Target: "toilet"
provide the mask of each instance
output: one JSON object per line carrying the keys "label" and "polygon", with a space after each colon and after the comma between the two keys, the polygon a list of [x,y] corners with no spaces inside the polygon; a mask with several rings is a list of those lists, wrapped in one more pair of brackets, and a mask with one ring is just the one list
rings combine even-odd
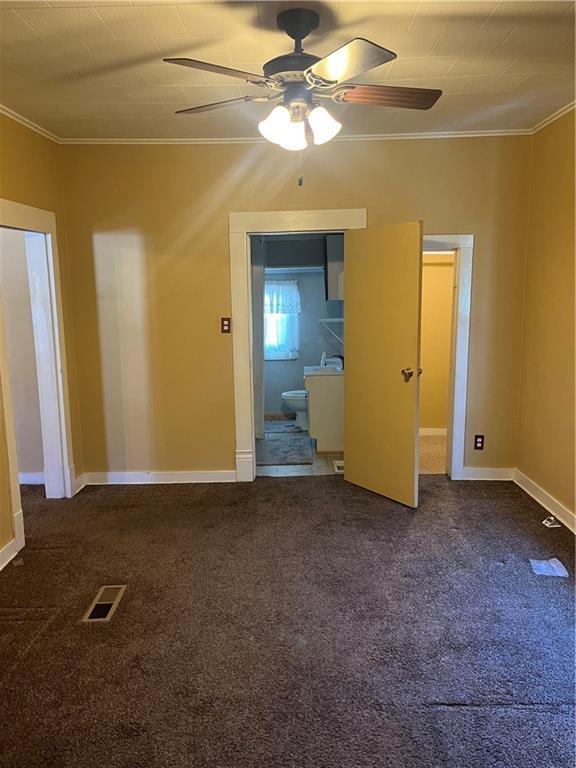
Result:
{"label": "toilet", "polygon": [[308,430],[307,394],[307,390],[292,390],[288,391],[282,392],[281,396],[283,402],[288,409],[296,413],[296,420],[295,425],[303,430]]}

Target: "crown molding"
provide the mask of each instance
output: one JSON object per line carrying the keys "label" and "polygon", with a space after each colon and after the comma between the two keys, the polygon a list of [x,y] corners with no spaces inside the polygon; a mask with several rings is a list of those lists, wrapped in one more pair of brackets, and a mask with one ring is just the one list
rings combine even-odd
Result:
{"label": "crown molding", "polygon": [[0,105],[0,114],[4,115],[35,132],[56,143],[62,143],[62,139],[54,134],[16,112],[1,104]]}
{"label": "crown molding", "polygon": [[566,114],[568,113],[576,107],[576,101],[574,100],[569,103],[546,118],[539,123],[532,129],[531,133],[534,134],[538,132]]}
{"label": "crown molding", "polygon": [[[176,138],[154,139],[100,139],[96,138],[76,139],[60,139],[59,144],[76,145],[183,145],[253,144],[270,145],[265,139],[257,137],[232,137],[228,138]],[[374,142],[396,140],[471,138],[498,136],[530,135],[534,132],[530,129],[515,129],[511,130],[464,132],[439,132],[392,134],[361,134],[350,136],[338,136],[330,142]]]}
{"label": "crown molding", "polygon": [[[63,138],[56,135],[0,103],[0,114],[7,116],[33,131],[58,144],[65,145],[215,145],[242,144],[268,144],[265,139],[258,137],[200,138],[166,138],[162,139],[146,138]],[[576,108],[576,101],[572,101],[531,128],[453,132],[446,131],[387,134],[366,134],[337,136],[333,141],[340,142],[360,142],[381,141],[477,138],[533,135]]]}

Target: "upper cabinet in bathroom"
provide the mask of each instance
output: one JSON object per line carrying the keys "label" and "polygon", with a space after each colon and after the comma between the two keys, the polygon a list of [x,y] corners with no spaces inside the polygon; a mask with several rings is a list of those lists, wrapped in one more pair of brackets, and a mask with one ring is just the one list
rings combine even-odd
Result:
{"label": "upper cabinet in bathroom", "polygon": [[325,274],[326,284],[326,300],[340,300],[344,299],[344,237],[342,233],[326,234],[325,246],[326,262]]}

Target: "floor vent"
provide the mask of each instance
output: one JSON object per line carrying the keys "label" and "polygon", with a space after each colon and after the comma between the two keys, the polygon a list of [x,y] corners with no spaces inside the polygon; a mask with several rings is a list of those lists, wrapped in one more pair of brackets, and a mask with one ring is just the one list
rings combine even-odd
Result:
{"label": "floor vent", "polygon": [[337,474],[343,474],[344,472],[344,461],[342,460],[334,460],[333,462],[334,472]]}
{"label": "floor vent", "polygon": [[82,619],[83,622],[108,622],[113,616],[126,589],[126,585],[107,585],[100,588],[94,600]]}

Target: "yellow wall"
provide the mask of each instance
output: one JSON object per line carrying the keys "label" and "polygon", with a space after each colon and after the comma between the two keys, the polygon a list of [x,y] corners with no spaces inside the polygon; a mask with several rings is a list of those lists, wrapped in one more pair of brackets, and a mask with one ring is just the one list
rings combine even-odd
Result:
{"label": "yellow wall", "polygon": [[453,261],[448,262],[446,257],[424,256],[422,280],[421,365],[423,372],[420,384],[420,428],[446,428],[448,416],[448,388],[450,357],[452,305],[453,293]]}
{"label": "yellow wall", "polygon": [[526,292],[518,437],[518,468],[573,512],[574,508],[574,349],[574,231],[575,227],[574,170],[574,111],[535,134],[533,141],[530,218],[527,243]]}
{"label": "yellow wall", "polygon": [[[68,217],[69,277],[74,289],[70,298],[78,361],[78,390],[82,422],[84,469],[90,471],[152,468],[156,470],[231,469],[235,466],[231,337],[219,334],[219,317],[230,313],[228,215],[231,211],[366,207],[369,221],[424,220],[427,233],[475,233],[476,245],[471,339],[468,431],[487,434],[487,449],[482,453],[467,450],[467,464],[511,467],[514,456],[523,289],[517,275],[522,271],[530,150],[529,136],[456,140],[360,142],[319,146],[303,156],[304,187],[297,187],[300,158],[271,145],[71,145],[63,147],[64,183]],[[122,352],[109,340],[115,327],[124,339],[118,346],[128,350],[131,329],[141,345],[134,353],[138,376],[121,364]],[[133,264],[141,298],[132,312],[125,297],[134,289],[119,263]],[[103,306],[109,306],[116,319],[102,321]],[[137,425],[139,405],[141,401],[143,422]],[[128,423],[130,435],[118,435]],[[123,465],[110,465],[110,456]]]}
{"label": "yellow wall", "polygon": [[[53,211],[58,214],[62,213],[60,157],[60,147],[53,142],[26,128],[8,117],[0,115],[0,197],[32,206]],[[63,233],[60,232],[59,248],[62,247]]]}

